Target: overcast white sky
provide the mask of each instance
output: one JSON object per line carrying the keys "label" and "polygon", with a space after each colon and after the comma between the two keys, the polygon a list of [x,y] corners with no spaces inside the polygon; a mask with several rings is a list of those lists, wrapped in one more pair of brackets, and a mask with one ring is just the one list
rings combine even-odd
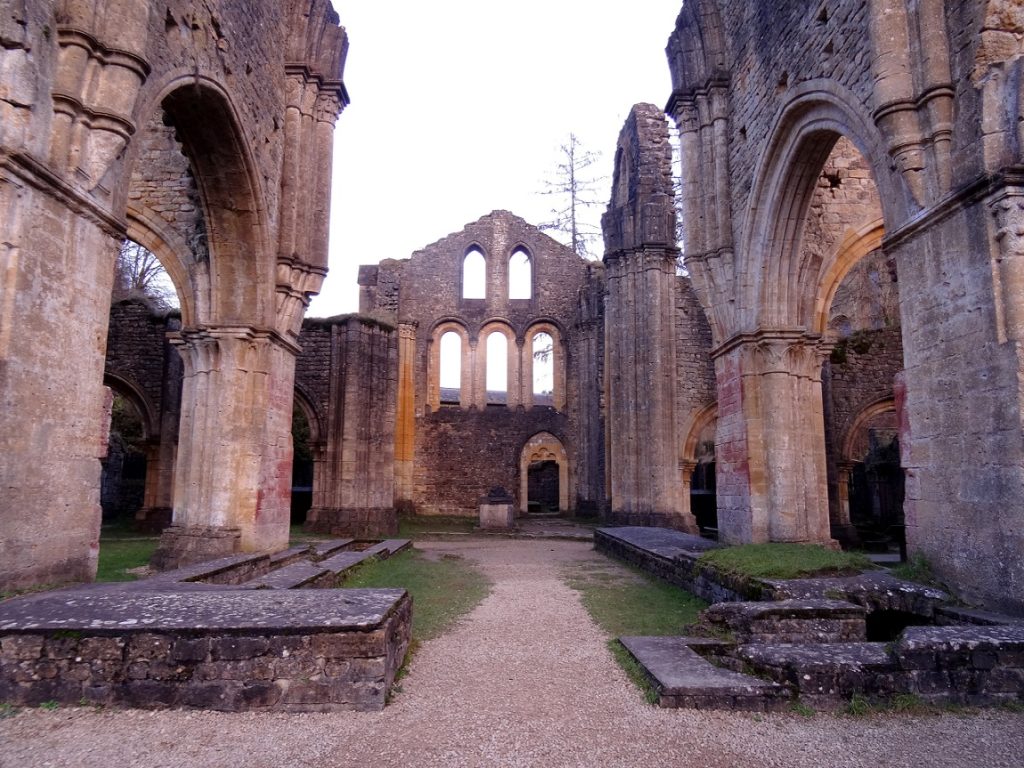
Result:
{"label": "overcast white sky", "polygon": [[498,3],[481,0],[350,0],[333,0],[351,41],[344,79],[353,100],[337,123],[334,159],[329,277],[307,314],[320,317],[358,310],[357,266],[389,258],[403,258],[495,209],[506,208],[534,224],[549,219],[552,200],[540,193],[558,161],[557,150],[573,131],[589,150],[602,152],[597,171],[610,178],[616,138],[632,104],[645,101],[664,106],[671,89],[664,49],[682,0],[640,0],[600,3],[583,0],[522,0]]}

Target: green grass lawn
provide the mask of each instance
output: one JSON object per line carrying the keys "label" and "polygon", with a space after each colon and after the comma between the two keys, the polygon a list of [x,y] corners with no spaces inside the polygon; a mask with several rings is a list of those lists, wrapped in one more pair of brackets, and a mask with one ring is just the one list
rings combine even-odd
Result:
{"label": "green grass lawn", "polygon": [[700,611],[707,606],[706,602],[684,590],[656,579],[637,569],[607,561],[578,563],[565,569],[563,573],[568,585],[579,592],[584,606],[593,619],[610,638],[606,644],[614,659],[641,691],[646,701],[653,704],[657,699],[657,694],[642,668],[617,639],[621,636],[664,636],[685,634],[688,626],[697,621]]}
{"label": "green grass lawn", "polygon": [[344,581],[341,587],[405,588],[413,598],[413,642],[419,642],[434,638],[442,634],[486,597],[490,590],[490,582],[483,573],[468,561],[458,556],[446,554],[436,558],[412,548],[384,560],[373,561],[360,567]]}
{"label": "green grass lawn", "polygon": [[101,535],[99,558],[96,581],[103,582],[131,581],[137,579],[137,575],[128,573],[127,570],[147,565],[159,541],[158,537],[147,537],[127,538],[123,537],[107,538]]}
{"label": "green grass lawn", "polygon": [[605,563],[586,562],[568,566],[563,573],[568,585],[579,592],[584,606],[598,625],[610,636],[660,636],[681,634],[686,626],[695,622],[699,613],[708,603],[680,588],[660,581],[638,570],[609,561]]}
{"label": "green grass lawn", "polygon": [[755,578],[788,579],[834,575],[849,575],[876,568],[874,564],[863,553],[835,551],[817,545],[786,543],[768,543],[736,546],[708,551],[701,556],[701,561],[727,572]]}

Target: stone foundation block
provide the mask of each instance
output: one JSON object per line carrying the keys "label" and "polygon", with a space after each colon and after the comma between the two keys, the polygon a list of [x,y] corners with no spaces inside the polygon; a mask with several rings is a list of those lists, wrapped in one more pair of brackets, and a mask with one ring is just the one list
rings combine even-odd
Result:
{"label": "stone foundation block", "polygon": [[[34,706],[48,700],[72,705],[82,701],[150,708],[180,706],[233,711],[333,711],[342,709],[381,710],[409,644],[412,599],[402,590],[303,590],[269,591],[226,589],[172,592],[152,590],[66,591],[11,600],[0,605],[0,698],[13,704]],[[136,627],[139,616],[147,617],[144,630]]]}

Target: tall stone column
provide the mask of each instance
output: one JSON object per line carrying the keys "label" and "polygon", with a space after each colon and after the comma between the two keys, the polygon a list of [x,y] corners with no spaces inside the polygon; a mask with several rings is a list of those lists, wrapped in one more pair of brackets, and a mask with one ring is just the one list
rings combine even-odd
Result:
{"label": "tall stone column", "polygon": [[324,460],[316,466],[320,477],[315,486],[313,504],[307,516],[306,527],[310,531],[367,538],[397,534],[397,514],[395,508],[395,486],[396,414],[399,338],[393,329],[370,318],[350,317],[332,328],[331,375],[331,393]]}
{"label": "tall stone column", "polygon": [[104,412],[106,389],[103,385],[104,352],[114,265],[119,242],[116,224],[84,199],[72,195],[35,166],[0,157],[0,367],[0,590],[36,584],[91,580],[95,574],[101,516],[99,495],[100,457],[105,454],[110,415]]}
{"label": "tall stone column", "polygon": [[153,561],[155,567],[163,569],[237,552],[275,551],[287,547],[290,518],[290,489],[292,450],[290,426],[293,403],[296,347],[274,332],[243,326],[225,326],[183,329],[175,340],[184,362],[181,423],[175,480],[173,524],[164,533]]}
{"label": "tall stone column", "polygon": [[618,308],[607,327],[609,378],[608,417],[612,434],[610,458],[612,517],[624,523],[661,525],[696,532],[695,518],[685,513],[682,480],[678,467],[679,443],[674,412],[676,377],[674,333],[675,285],[675,252],[653,248],[606,255],[608,304]]}
{"label": "tall stone column", "polygon": [[3,81],[0,102],[0,591],[36,584],[93,579],[98,555],[100,458],[104,453],[110,418],[105,412],[106,391],[102,381],[114,262],[124,227],[111,198],[121,179],[109,170],[134,133],[135,100],[150,71],[146,60],[149,4],[138,0],[117,3],[117,13],[103,13],[104,4],[76,3],[46,4],[6,3],[0,15]]}
{"label": "tall stone column", "polygon": [[660,109],[647,103],[634,106],[619,136],[611,200],[602,220],[606,271],[605,322],[608,388],[607,392],[608,456],[612,520],[627,523],[666,526],[697,533],[694,517],[685,512],[679,464],[681,449],[675,414],[677,378],[675,331],[677,249],[671,175],[671,150],[666,119]]}
{"label": "tall stone column", "polygon": [[397,508],[403,505],[412,505],[415,438],[415,392],[416,323],[401,323],[398,327],[398,388],[395,430],[395,503]]}
{"label": "tall stone column", "polygon": [[[175,468],[181,412],[183,365],[182,357],[171,344],[165,344],[159,435],[154,444],[147,446],[147,472],[144,505],[135,515],[135,528],[140,531],[160,532],[172,523]],[[176,330],[180,329],[180,321],[172,319],[170,327]]]}
{"label": "tall stone column", "polygon": [[827,480],[821,386],[821,366],[828,347],[821,340],[798,331],[764,331],[739,337],[715,352],[715,359],[719,393],[716,447],[716,470],[719,530],[724,539],[732,543],[761,542],[768,541],[830,543]]}

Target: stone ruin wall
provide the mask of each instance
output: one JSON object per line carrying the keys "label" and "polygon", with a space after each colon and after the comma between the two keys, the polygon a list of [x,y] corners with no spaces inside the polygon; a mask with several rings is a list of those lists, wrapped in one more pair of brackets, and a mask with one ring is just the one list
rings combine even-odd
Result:
{"label": "stone ruin wall", "polygon": [[870,113],[871,76],[869,40],[867,34],[868,0],[841,0],[818,7],[802,3],[773,4],[727,0],[718,3],[731,57],[730,69],[739,86],[731,103],[730,127],[732,134],[729,162],[733,211],[748,209],[755,171],[778,109],[780,96],[797,83],[815,78],[830,78],[856,95],[864,105],[864,114]]}
{"label": "stone ruin wall", "polygon": [[547,431],[559,438],[569,451],[571,444],[567,416],[545,406],[536,406],[529,411],[510,411],[503,405],[492,405],[481,411],[474,408],[464,411],[457,407],[445,407],[421,419],[418,425],[416,461],[414,473],[414,510],[417,514],[434,515],[477,516],[481,496],[496,487],[502,487],[513,496],[517,511],[521,500],[519,468],[521,452],[526,441],[537,432]]}
{"label": "stone ruin wall", "polygon": [[308,337],[312,342],[299,358],[296,383],[315,398],[317,407],[323,407],[324,387],[326,382],[326,405],[321,439],[316,450],[312,507],[307,515],[306,529],[318,532],[367,538],[397,534],[397,519],[394,509],[394,444],[397,385],[397,335],[393,327],[372,318],[354,315],[321,320],[306,319],[300,341]]}
{"label": "stone ruin wall", "polygon": [[168,387],[181,390],[181,362],[177,352],[167,342],[167,333],[180,329],[180,319],[175,312],[154,311],[144,300],[128,298],[111,305],[106,351],[106,371],[132,384],[144,394],[151,413],[157,417],[155,426],[159,428],[161,414],[164,409]]}
{"label": "stone ruin wall", "polygon": [[[505,211],[495,211],[459,231],[420,250],[404,261],[386,260],[375,266],[362,266],[360,273],[360,311],[415,328],[413,373],[414,387],[415,439],[411,507],[418,514],[476,515],[480,497],[496,486],[502,486],[520,502],[519,453],[528,438],[540,431],[549,431],[561,440],[570,459],[570,485],[575,487],[579,464],[576,452],[578,414],[575,395],[580,374],[573,351],[577,296],[587,274],[587,262],[525,221]],[[472,343],[486,343],[480,332],[484,325],[496,319],[508,325],[519,341],[536,321],[550,322],[560,329],[565,367],[566,410],[562,413],[540,404],[529,410],[493,404],[483,409],[444,406],[432,414],[428,399],[428,362],[434,330],[440,322],[454,321],[464,325]],[[461,299],[462,267],[465,253],[473,246],[481,248],[488,262],[486,299]],[[531,255],[533,292],[530,300],[508,300],[507,262],[515,247],[524,246]]]}
{"label": "stone ruin wall", "polygon": [[[675,331],[677,351],[676,357],[677,379],[677,412],[681,428],[687,420],[703,408],[714,403],[717,397],[714,368],[710,353],[712,348],[712,334],[707,318],[688,277],[677,278]],[[680,430],[679,439],[684,442],[688,436]]]}
{"label": "stone ruin wall", "polygon": [[146,125],[141,128],[138,138],[140,145],[138,162],[133,170],[128,195],[129,211],[145,217],[155,217],[159,224],[173,232],[188,249],[188,253],[176,254],[187,263],[209,261],[209,255],[201,199],[189,161],[184,153],[173,126],[165,124],[162,114],[154,114]]}

